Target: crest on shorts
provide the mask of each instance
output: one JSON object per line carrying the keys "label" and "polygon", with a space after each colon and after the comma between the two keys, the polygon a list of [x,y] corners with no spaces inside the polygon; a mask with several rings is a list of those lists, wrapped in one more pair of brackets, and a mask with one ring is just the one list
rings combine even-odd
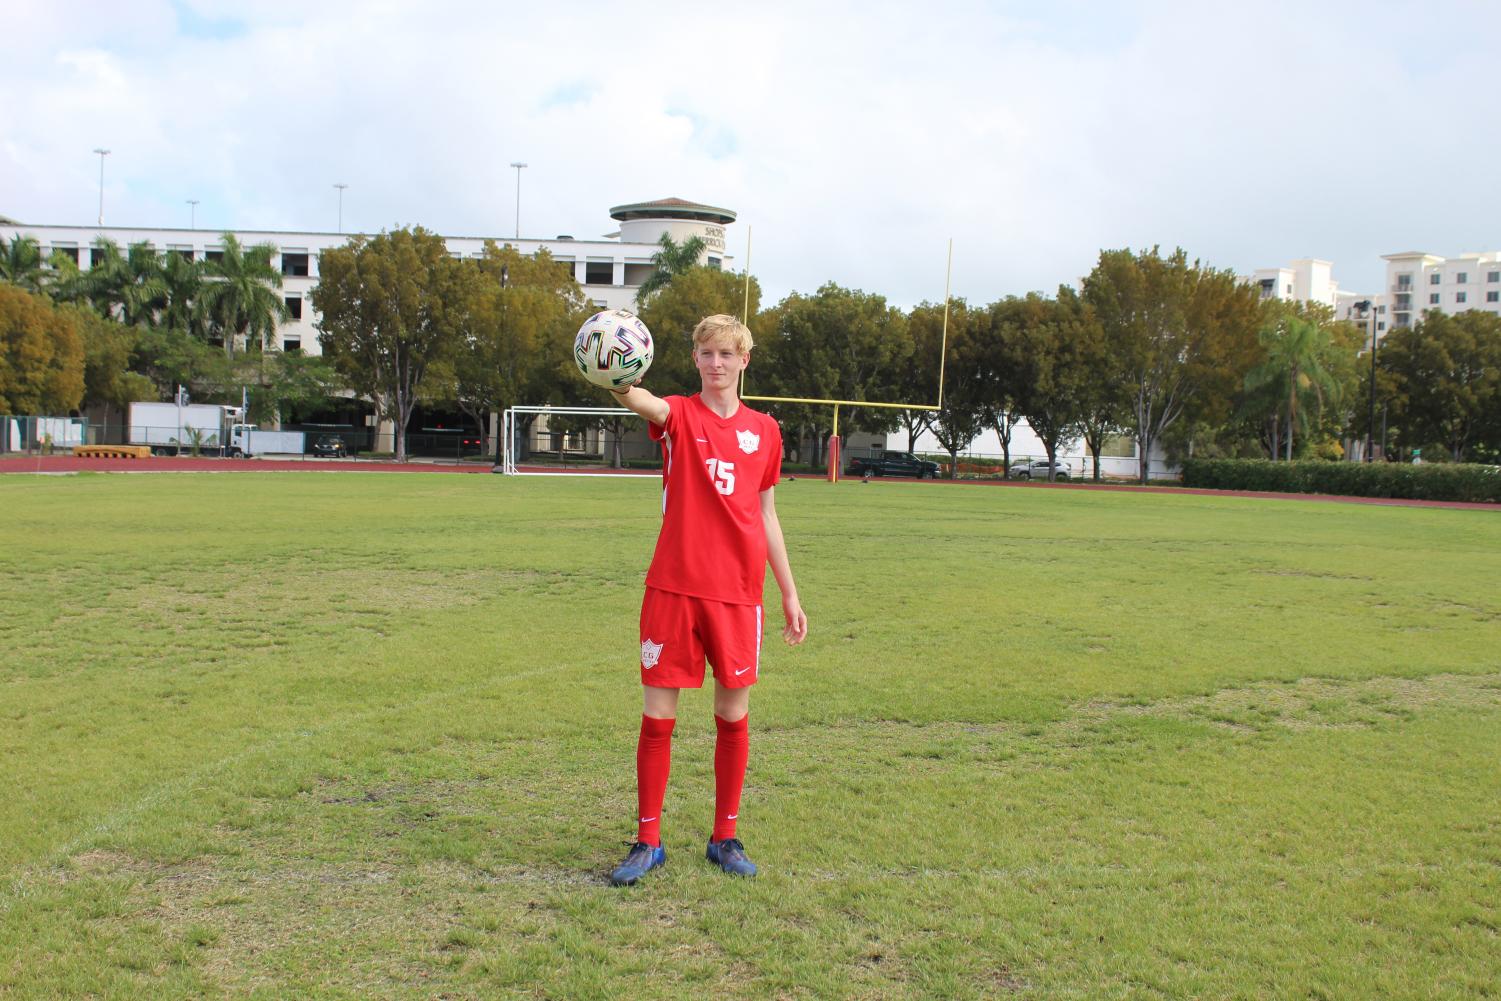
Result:
{"label": "crest on shorts", "polygon": [[736,432],[740,449],[747,454],[752,454],[756,452],[759,446],[760,436],[751,431],[742,431],[738,430]]}
{"label": "crest on shorts", "polygon": [[653,643],[649,638],[644,640],[641,645],[641,662],[643,667],[649,669],[657,664],[663,647],[662,643]]}

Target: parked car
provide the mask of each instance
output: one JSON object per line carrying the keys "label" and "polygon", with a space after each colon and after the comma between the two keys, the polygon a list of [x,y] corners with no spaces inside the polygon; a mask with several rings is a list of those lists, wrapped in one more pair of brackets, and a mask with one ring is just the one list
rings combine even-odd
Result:
{"label": "parked car", "polygon": [[[1028,461],[1013,462],[1010,467],[1010,478],[1021,480],[1028,480],[1035,479],[1048,480],[1049,465],[1046,459]],[[1066,481],[1072,478],[1072,468],[1066,460],[1058,460],[1054,465],[1055,472],[1054,479],[1060,481]]]}
{"label": "parked car", "polygon": [[913,453],[887,450],[874,450],[870,456],[851,456],[847,474],[854,476],[904,476],[929,479],[936,478],[940,469],[937,463],[917,458]]}
{"label": "parked car", "polygon": [[341,435],[325,434],[315,438],[311,447],[311,453],[316,456],[339,458],[347,457],[347,448]]}

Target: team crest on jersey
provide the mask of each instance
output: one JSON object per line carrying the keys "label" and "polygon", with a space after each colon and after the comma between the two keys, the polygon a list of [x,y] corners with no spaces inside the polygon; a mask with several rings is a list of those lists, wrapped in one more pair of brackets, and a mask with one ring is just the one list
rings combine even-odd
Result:
{"label": "team crest on jersey", "polygon": [[740,449],[747,454],[752,454],[756,452],[759,446],[760,436],[751,431],[738,431],[736,432]]}
{"label": "team crest on jersey", "polygon": [[653,643],[649,638],[644,640],[641,645],[641,661],[644,668],[650,669],[657,664],[663,647],[662,643]]}

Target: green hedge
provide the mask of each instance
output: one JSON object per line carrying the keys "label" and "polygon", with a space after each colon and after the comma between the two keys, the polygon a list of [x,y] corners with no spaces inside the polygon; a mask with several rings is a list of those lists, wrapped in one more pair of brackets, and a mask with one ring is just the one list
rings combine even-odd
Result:
{"label": "green hedge", "polygon": [[1474,464],[1433,464],[1425,465],[1315,461],[1282,462],[1265,460],[1192,459],[1183,463],[1183,486],[1214,489],[1331,494],[1335,495],[1452,501],[1501,503],[1501,468]]}

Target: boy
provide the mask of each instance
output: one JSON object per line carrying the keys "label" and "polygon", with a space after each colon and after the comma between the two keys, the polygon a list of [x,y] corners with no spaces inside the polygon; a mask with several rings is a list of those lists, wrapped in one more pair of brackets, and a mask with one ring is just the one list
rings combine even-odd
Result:
{"label": "boy", "polygon": [[761,600],[765,566],[769,562],[782,596],[785,641],[792,646],[806,638],[808,623],[798,598],[774,504],[781,460],[781,433],[775,419],[744,406],[738,398],[739,377],[748,364],[753,341],[748,327],[722,313],[704,318],[693,332],[694,358],[703,386],[697,395],[660,398],[636,385],[613,391],[623,405],[649,421],[650,436],[664,447],[663,523],[647,578],[640,623],[644,709],[637,749],[638,829],[635,845],[610,877],[614,885],[630,885],[667,860],[660,838],[660,818],[670,767],[670,749],[680,689],[702,687],[706,657],[713,669],[717,736],[714,760],[716,783],[714,828],[706,850],[706,858],[730,874],[754,876],[756,871],[735,831],[748,754],[748,698],[758,674],[762,619]]}

